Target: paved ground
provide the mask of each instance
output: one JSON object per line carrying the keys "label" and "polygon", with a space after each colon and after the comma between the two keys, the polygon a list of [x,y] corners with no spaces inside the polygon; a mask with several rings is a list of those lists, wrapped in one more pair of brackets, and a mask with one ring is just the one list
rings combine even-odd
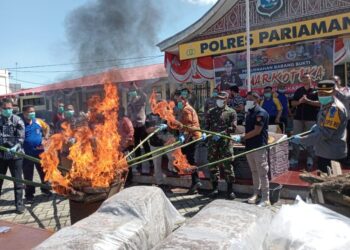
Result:
{"label": "paved ground", "polygon": [[[15,213],[13,188],[12,187],[12,182],[6,181],[4,182],[3,191],[0,200],[0,220],[2,220],[29,225],[35,227],[53,230],[57,230],[70,225],[69,208],[69,204],[67,200],[59,196],[53,195],[51,197],[47,197],[41,194],[39,188],[36,189],[36,196],[33,205],[26,205],[26,212],[20,215]],[[202,194],[190,195],[186,195],[186,189],[172,189],[172,192],[168,192],[166,193],[171,202],[182,215],[186,217],[191,217],[207,204],[211,202],[212,200]],[[277,210],[281,203],[289,203],[292,201],[284,200],[272,208],[273,210]],[[242,196],[236,200],[244,201],[246,197]],[[36,181],[38,181],[38,177],[36,175]]]}

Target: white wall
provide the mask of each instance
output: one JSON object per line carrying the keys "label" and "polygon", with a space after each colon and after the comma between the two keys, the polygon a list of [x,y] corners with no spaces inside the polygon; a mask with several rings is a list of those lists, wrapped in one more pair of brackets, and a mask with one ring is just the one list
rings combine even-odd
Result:
{"label": "white wall", "polygon": [[3,95],[11,93],[9,85],[9,79],[8,72],[9,71],[5,70],[0,69],[0,95]]}

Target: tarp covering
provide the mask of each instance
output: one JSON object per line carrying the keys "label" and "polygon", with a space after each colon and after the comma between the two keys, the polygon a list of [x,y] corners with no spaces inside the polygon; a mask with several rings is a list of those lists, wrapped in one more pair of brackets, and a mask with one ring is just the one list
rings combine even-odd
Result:
{"label": "tarp covering", "polygon": [[237,250],[241,249],[248,250],[260,250],[272,218],[272,214],[270,210],[239,202],[223,200],[215,200],[204,208],[195,216],[174,232],[161,243],[154,248],[155,250],[172,249],[213,249],[217,250],[222,249],[232,249]]}
{"label": "tarp covering", "polygon": [[161,189],[154,187],[138,186],[125,189],[104,202],[96,213],[77,223],[72,226],[62,229],[40,245],[35,249],[80,249],[84,250],[91,249],[150,249],[170,234],[174,229],[177,224],[183,222],[184,218],[180,215],[167,198]]}

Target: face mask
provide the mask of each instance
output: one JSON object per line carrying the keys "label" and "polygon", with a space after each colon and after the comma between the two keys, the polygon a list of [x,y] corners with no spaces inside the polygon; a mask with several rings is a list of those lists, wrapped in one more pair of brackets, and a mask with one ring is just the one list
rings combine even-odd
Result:
{"label": "face mask", "polygon": [[272,94],[270,93],[264,93],[265,98],[269,98],[267,99],[271,98]]}
{"label": "face mask", "polygon": [[217,97],[218,95],[218,93],[217,92],[213,92],[212,97]]}
{"label": "face mask", "polygon": [[2,115],[6,117],[10,117],[13,113],[13,109],[3,109],[2,111]]}
{"label": "face mask", "polygon": [[36,115],[36,113],[34,112],[30,112],[27,117],[29,120],[35,119]]}
{"label": "face mask", "polygon": [[249,101],[249,99],[246,103],[245,107],[245,111],[247,112],[253,108],[255,107],[255,105],[254,101]]}
{"label": "face mask", "polygon": [[130,91],[129,94],[130,97],[137,97],[137,92],[135,91]]}
{"label": "face mask", "polygon": [[284,89],[278,89],[278,92],[282,94],[286,92],[286,90]]}
{"label": "face mask", "polygon": [[319,96],[318,98],[320,103],[323,105],[326,105],[332,102],[333,101],[333,97],[331,96]]}
{"label": "face mask", "polygon": [[225,104],[225,101],[223,100],[216,100],[216,103],[219,108],[223,108]]}
{"label": "face mask", "polygon": [[65,117],[68,118],[69,118],[73,117],[74,113],[74,110],[67,110],[65,113]]}
{"label": "face mask", "polygon": [[59,113],[63,113],[64,111],[64,107],[58,107],[58,111]]}
{"label": "face mask", "polygon": [[181,110],[183,109],[183,103],[182,102],[178,102],[177,104],[177,108]]}

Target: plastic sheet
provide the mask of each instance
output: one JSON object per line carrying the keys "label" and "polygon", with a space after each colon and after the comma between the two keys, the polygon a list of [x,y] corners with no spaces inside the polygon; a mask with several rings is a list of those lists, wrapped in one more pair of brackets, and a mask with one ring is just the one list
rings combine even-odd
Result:
{"label": "plastic sheet", "polygon": [[154,187],[138,186],[125,189],[104,202],[96,213],[77,223],[72,226],[62,229],[40,245],[36,249],[117,249],[150,249],[170,234],[178,224],[183,222],[184,218],[180,215],[167,198],[161,189]]}
{"label": "plastic sheet", "polygon": [[313,204],[306,204],[299,198],[297,198],[298,203],[293,205],[284,205],[276,215],[273,220],[269,231],[264,243],[264,249],[273,250],[292,250],[296,249],[301,250],[310,250],[314,249],[321,250],[331,250],[350,249],[350,219],[322,206]]}
{"label": "plastic sheet", "polygon": [[158,250],[169,249],[213,249],[217,250],[222,249],[232,249],[237,250],[241,249],[248,250],[257,250],[261,249],[264,239],[272,218],[272,214],[270,210],[239,202],[223,200],[216,200],[206,206],[196,215],[175,231],[162,242],[154,248]]}

